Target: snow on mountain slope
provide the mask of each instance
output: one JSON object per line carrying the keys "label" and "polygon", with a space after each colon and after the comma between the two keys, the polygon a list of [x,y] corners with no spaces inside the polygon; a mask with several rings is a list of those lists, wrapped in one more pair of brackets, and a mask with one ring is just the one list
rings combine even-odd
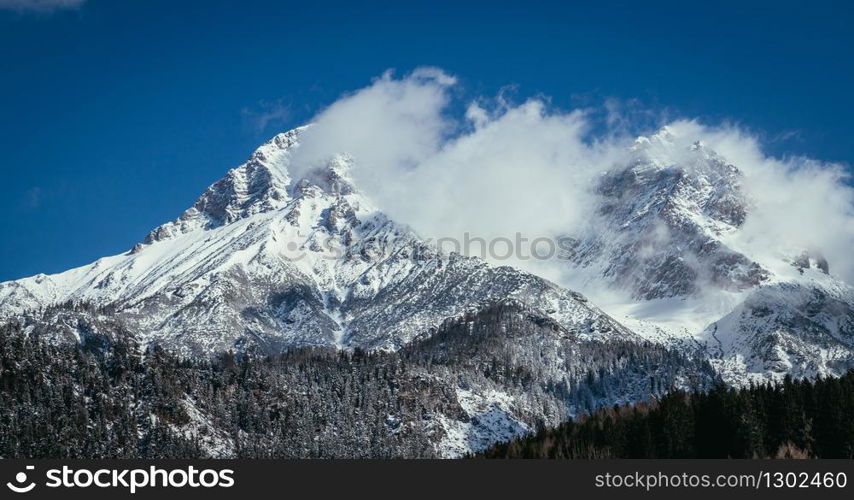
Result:
{"label": "snow on mountain slope", "polygon": [[854,289],[830,274],[832,263],[796,248],[781,248],[776,259],[753,257],[739,245],[738,236],[755,203],[742,188],[744,173],[717,153],[666,128],[653,135],[636,139],[630,166],[605,173],[596,189],[601,202],[591,230],[574,236],[577,242],[569,257],[572,267],[571,287],[583,290],[615,318],[645,338],[711,357],[729,382],[739,384],[754,380],[777,379],[787,373],[797,376],[839,375],[851,367],[854,354],[851,325],[854,320]]}
{"label": "snow on mountain slope", "polygon": [[672,132],[666,128],[649,138],[640,137],[632,148],[634,159],[627,168],[606,173],[600,180],[597,191],[602,201],[592,229],[580,237],[571,259],[579,268],[593,267],[597,279],[606,279],[619,289],[627,290],[634,299],[646,300],[693,295],[709,284],[724,290],[737,291],[752,287],[767,279],[768,272],[745,256],[726,245],[725,238],[744,223],[748,203],[739,187],[741,171],[698,142],[684,150],[674,142]]}
{"label": "snow on mountain slope", "polygon": [[512,408],[515,402],[511,396],[494,390],[488,391],[482,395],[463,389],[456,389],[456,396],[464,413],[468,417],[467,421],[452,419],[444,415],[439,416],[439,424],[444,428],[444,436],[437,446],[442,457],[459,457],[488,448],[492,443],[509,441],[530,432],[529,426],[515,418]]}
{"label": "snow on mountain slope", "polygon": [[55,275],[42,275],[0,284],[0,319],[18,318],[27,311],[70,300],[113,306],[122,320],[143,335],[143,343],[161,343],[188,354],[251,349],[273,352],[304,345],[394,350],[431,331],[445,319],[464,315],[498,302],[515,301],[552,318],[583,339],[643,338],[711,359],[731,383],[777,378],[787,373],[800,376],[840,374],[852,364],[851,328],[854,291],[832,275],[832,263],[798,249],[784,249],[776,260],[753,256],[737,242],[754,203],[743,189],[744,174],[719,154],[666,128],[633,144],[630,164],[603,174],[595,188],[601,202],[588,230],[577,233],[567,272],[571,288],[584,290],[608,315],[582,297],[537,276],[508,267],[491,267],[479,259],[440,253],[405,226],[390,220],[354,186],[350,175],[353,159],[340,153],[302,179],[291,179],[289,165],[301,128],[276,136],[210,188],[180,217],[155,229],[130,251]]}
{"label": "snow on mountain slope", "polygon": [[115,307],[118,315],[142,334],[144,343],[162,343],[187,355],[256,348],[268,353],[302,345],[396,349],[448,319],[499,301],[516,300],[549,315],[584,338],[631,337],[632,333],[587,302],[583,297],[540,278],[508,267],[492,268],[479,259],[439,253],[404,226],[391,221],[354,187],[348,173],[353,159],[342,153],[294,183],[287,172],[291,149],[298,146],[299,129],[279,135],[257,150],[247,162],[210,187],[179,219],[156,228],[128,253],[100,259],[92,264],[50,276],[40,275],[0,285],[0,317],[13,318],[30,310],[65,301],[83,301]]}
{"label": "snow on mountain slope", "polygon": [[799,281],[783,281],[759,287],[731,312],[708,326],[701,334],[710,350],[712,361],[726,379],[741,384],[760,382],[769,378],[779,380],[788,374],[796,378],[839,375],[854,367],[854,289],[832,278],[819,269],[809,267]]}
{"label": "snow on mountain slope", "polygon": [[287,187],[291,181],[287,168],[291,149],[296,146],[299,133],[306,127],[302,127],[278,135],[256,150],[245,164],[229,171],[225,177],[208,188],[192,207],[186,211],[176,220],[162,225],[149,233],[142,244],[135,246],[135,251],[141,250],[141,245],[163,240],[201,228],[208,229],[224,225],[249,216],[280,208],[288,201]]}

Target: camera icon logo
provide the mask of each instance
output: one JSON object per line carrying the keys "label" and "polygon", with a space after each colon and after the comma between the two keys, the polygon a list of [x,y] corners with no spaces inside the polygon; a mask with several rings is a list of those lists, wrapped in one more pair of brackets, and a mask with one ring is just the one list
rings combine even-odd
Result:
{"label": "camera icon logo", "polygon": [[[12,491],[16,493],[26,493],[34,489],[36,485],[33,481],[28,484],[24,484],[28,479],[27,473],[22,471],[17,473],[15,477],[16,484],[12,482],[7,482],[7,487]],[[26,466],[26,470],[35,470],[33,465]]]}

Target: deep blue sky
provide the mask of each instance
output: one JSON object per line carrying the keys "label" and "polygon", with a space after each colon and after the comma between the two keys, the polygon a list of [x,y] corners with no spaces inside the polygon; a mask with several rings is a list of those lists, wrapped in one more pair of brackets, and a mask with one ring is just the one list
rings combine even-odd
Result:
{"label": "deep blue sky", "polygon": [[[353,2],[88,0],[78,10],[32,13],[0,10],[0,255],[0,280],[59,271],[128,249],[151,228],[178,215],[207,187],[274,133],[302,123],[342,93],[364,86],[389,67],[404,72],[421,65],[436,65],[461,78],[466,93],[492,95],[508,83],[516,86],[519,97],[542,93],[564,108],[608,98],[639,99],[643,105],[713,122],[728,119],[766,134],[773,154],[804,154],[825,160],[854,163],[852,76],[854,72],[854,15],[846,3],[778,2],[745,6],[752,2],[631,2],[467,2]],[[287,117],[258,126],[259,113],[287,107]]]}

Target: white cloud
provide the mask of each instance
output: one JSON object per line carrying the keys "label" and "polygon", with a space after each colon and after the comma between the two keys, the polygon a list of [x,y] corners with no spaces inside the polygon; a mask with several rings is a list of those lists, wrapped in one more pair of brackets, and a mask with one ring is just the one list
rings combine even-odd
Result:
{"label": "white cloud", "polygon": [[764,154],[756,135],[732,125],[709,127],[701,125],[695,121],[682,121],[673,125],[680,135],[702,138],[705,144],[722,155],[744,173],[743,189],[752,203],[745,223],[732,243],[752,258],[769,267],[781,262],[780,258],[804,250],[823,255],[830,263],[832,272],[854,284],[854,261],[852,251],[854,247],[854,189],[846,181],[850,174],[839,164],[827,163],[804,157],[774,158]]}
{"label": "white cloud", "polygon": [[260,101],[256,108],[245,107],[240,111],[245,124],[252,128],[255,132],[260,133],[266,130],[268,126],[275,125],[279,125],[285,121],[291,116],[290,107],[286,105],[280,100],[274,101]]}
{"label": "white cloud", "polygon": [[[597,202],[591,188],[600,172],[625,164],[638,119],[648,128],[665,115],[644,110],[635,103],[607,102],[603,109],[556,111],[543,97],[513,104],[504,93],[494,98],[477,97],[466,103],[458,103],[457,79],[436,68],[421,68],[399,79],[389,71],[362,90],[346,95],[318,114],[292,161],[295,177],[335,153],[346,152],[356,158],[354,175],[360,187],[395,219],[410,224],[425,237],[461,237],[466,231],[481,237],[513,236],[518,231],[530,238],[573,233],[592,219]],[[803,158],[775,159],[764,154],[757,136],[733,125],[707,126],[693,120],[677,120],[668,124],[686,151],[691,143],[701,141],[744,171],[744,189],[753,202],[747,221],[733,244],[762,264],[795,247],[821,251],[831,263],[832,271],[854,283],[854,264],[849,254],[854,245],[854,194],[844,182],[841,167]]]}
{"label": "white cloud", "polygon": [[20,12],[28,11],[45,12],[50,12],[61,9],[75,9],[80,7],[86,0],[0,0],[0,9],[12,10]]}
{"label": "white cloud", "polygon": [[306,131],[293,160],[296,177],[333,154],[347,152],[358,160],[360,168],[356,173],[369,185],[376,185],[419,165],[435,154],[454,124],[442,114],[448,102],[446,90],[456,82],[454,78],[434,68],[423,68],[401,79],[395,79],[390,71],[375,80],[372,85],[340,99],[324,110],[313,120],[314,126]]}

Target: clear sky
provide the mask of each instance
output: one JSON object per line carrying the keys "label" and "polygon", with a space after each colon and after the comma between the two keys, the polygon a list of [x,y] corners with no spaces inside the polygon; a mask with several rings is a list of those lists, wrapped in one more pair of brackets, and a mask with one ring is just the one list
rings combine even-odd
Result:
{"label": "clear sky", "polygon": [[405,72],[422,65],[437,66],[458,77],[471,95],[494,95],[510,84],[517,96],[547,95],[558,108],[601,103],[606,99],[637,100],[641,106],[714,123],[729,119],[762,134],[768,150],[777,155],[807,155],[823,160],[854,164],[852,77],[854,73],[854,9],[849,2],[510,2],[429,1],[413,2],[74,0],[0,0],[0,227],[0,280],[59,271],[127,250],[153,227],[180,214],[207,186],[244,160],[254,147],[276,133],[301,124],[345,92],[363,87],[389,67]]}

